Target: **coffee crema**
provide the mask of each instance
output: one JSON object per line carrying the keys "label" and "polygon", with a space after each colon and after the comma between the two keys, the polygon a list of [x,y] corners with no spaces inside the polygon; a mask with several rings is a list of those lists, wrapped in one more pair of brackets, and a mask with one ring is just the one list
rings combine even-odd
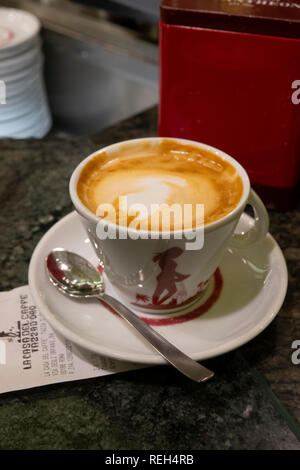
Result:
{"label": "coffee crema", "polygon": [[[204,224],[208,224],[218,220],[230,213],[239,204],[243,191],[243,182],[235,167],[212,151],[190,144],[167,139],[157,141],[148,141],[121,144],[118,149],[111,152],[98,152],[82,169],[77,186],[77,192],[80,199],[85,206],[95,214],[117,224],[137,228],[144,228],[147,218],[148,230],[164,230],[162,223],[162,214],[167,206],[179,205],[184,210],[185,205],[192,205],[193,210],[185,218],[183,227],[183,219],[177,211],[171,212],[170,230],[193,228],[199,226],[196,211],[196,204],[204,204]],[[159,226],[151,226],[154,205],[160,208]],[[112,220],[108,212],[104,214],[102,208],[104,204],[110,204],[115,208],[116,220]],[[144,213],[135,211],[131,213],[127,210],[135,204],[141,204],[148,210],[146,219]],[[126,206],[122,203],[126,200]]]}

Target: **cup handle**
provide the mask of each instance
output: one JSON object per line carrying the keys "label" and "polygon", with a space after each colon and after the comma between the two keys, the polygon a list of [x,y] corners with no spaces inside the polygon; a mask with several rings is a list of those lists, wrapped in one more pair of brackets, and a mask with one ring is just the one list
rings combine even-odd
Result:
{"label": "cup handle", "polygon": [[253,209],[254,213],[254,220],[253,225],[248,231],[240,233],[234,233],[232,238],[230,242],[230,245],[235,248],[246,248],[250,245],[254,244],[264,239],[269,229],[269,217],[266,209],[263,203],[257,194],[251,188],[247,204],[251,205]]}

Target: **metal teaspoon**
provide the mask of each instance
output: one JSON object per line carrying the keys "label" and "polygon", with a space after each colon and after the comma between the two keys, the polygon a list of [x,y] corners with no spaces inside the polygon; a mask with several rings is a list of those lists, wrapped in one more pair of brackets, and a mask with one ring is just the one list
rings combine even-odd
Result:
{"label": "metal teaspoon", "polygon": [[214,373],[192,359],[179,350],[156,331],[148,325],[134,313],[116,299],[105,293],[103,279],[98,270],[84,258],[74,253],[61,249],[55,249],[46,257],[46,267],[52,284],[61,292],[70,296],[80,298],[89,298],[94,297],[102,300],[118,312],[120,316],[139,332],[154,348],[157,352],[182,373],[191,379],[198,382],[203,382],[214,376]]}

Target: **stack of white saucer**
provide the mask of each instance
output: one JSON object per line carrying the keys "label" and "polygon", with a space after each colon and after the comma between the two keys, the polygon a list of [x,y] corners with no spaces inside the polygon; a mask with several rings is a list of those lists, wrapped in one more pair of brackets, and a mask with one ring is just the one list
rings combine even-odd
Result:
{"label": "stack of white saucer", "polygon": [[0,8],[0,137],[25,138],[41,138],[47,134],[52,124],[43,78],[43,56],[41,50],[41,40],[39,36],[40,28],[40,23],[35,16],[25,11],[8,8]]}

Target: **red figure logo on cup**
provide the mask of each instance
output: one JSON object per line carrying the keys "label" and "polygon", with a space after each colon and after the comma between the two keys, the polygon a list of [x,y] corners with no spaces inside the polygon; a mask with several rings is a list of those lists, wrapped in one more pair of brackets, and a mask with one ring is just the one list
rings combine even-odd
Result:
{"label": "red figure logo on cup", "polygon": [[[152,303],[155,305],[161,305],[175,295],[177,291],[176,283],[183,281],[191,275],[186,275],[182,274],[176,271],[177,263],[173,260],[180,256],[183,252],[182,248],[177,247],[173,247],[165,251],[154,256],[153,261],[158,264],[161,270],[160,274],[157,277],[157,285],[154,293],[152,299]],[[177,299],[174,298],[167,306],[173,306],[177,304]],[[166,291],[165,295],[162,294]]]}
{"label": "red figure logo on cup", "polygon": [[197,298],[199,294],[203,291],[207,284],[207,282],[199,283],[197,292],[194,296],[187,298],[186,290],[183,281],[190,277],[190,274],[183,274],[179,272],[177,268],[178,264],[175,260],[184,252],[180,247],[173,247],[157,254],[152,258],[153,262],[159,264],[160,272],[156,278],[156,287],[152,296],[151,301],[149,296],[141,293],[136,293],[136,302],[133,302],[132,305],[153,310],[165,310],[173,308],[185,306]]}

